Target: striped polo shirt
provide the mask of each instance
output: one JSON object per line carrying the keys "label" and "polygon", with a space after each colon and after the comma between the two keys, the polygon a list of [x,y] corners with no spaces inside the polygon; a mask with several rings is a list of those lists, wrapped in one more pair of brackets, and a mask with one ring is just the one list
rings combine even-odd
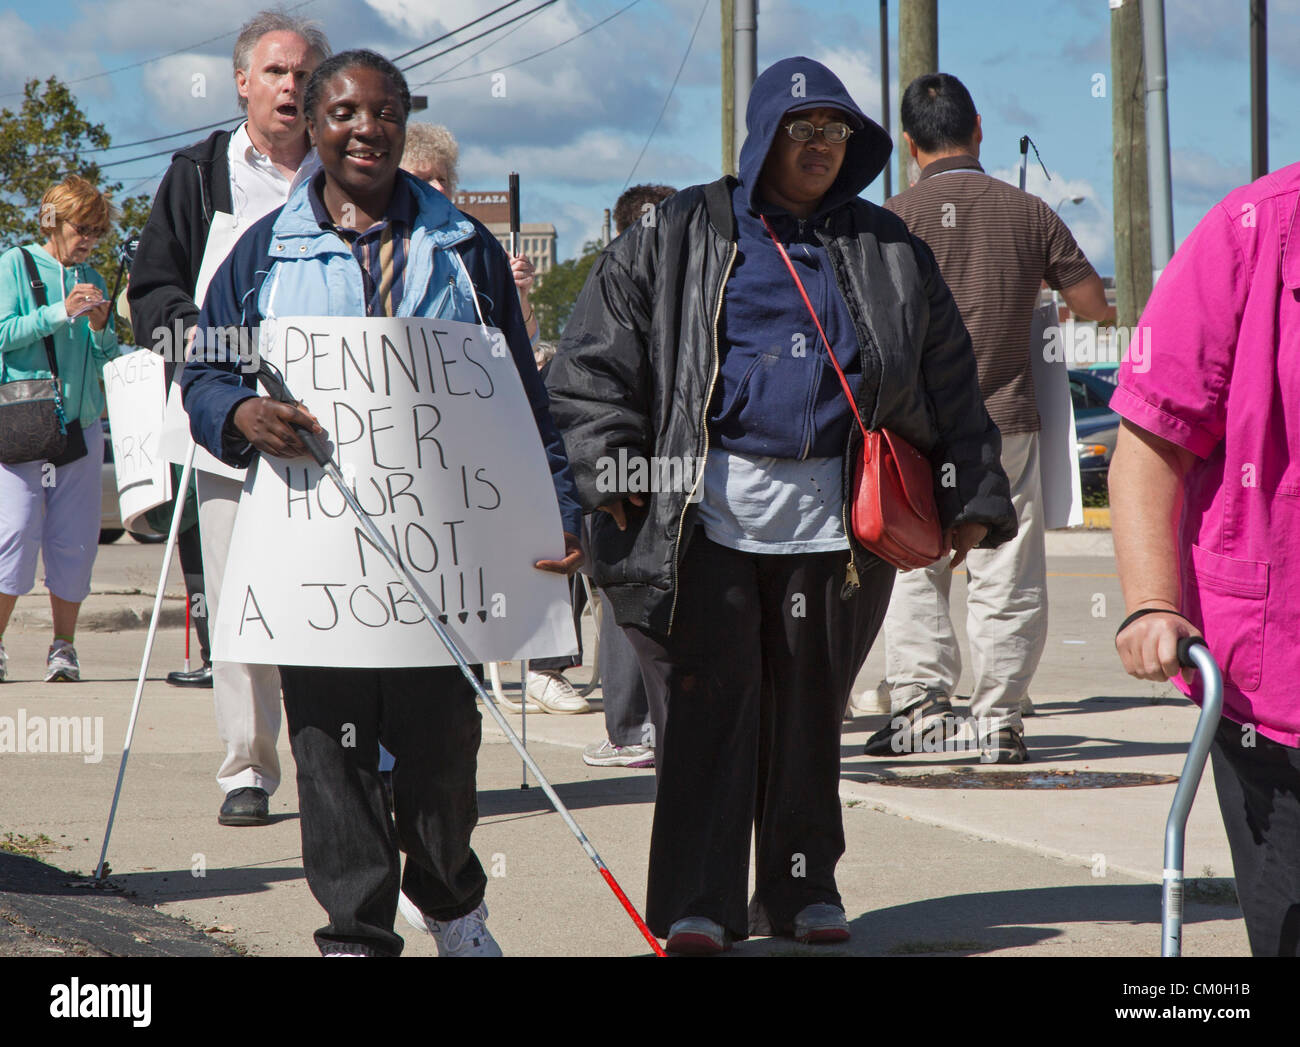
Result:
{"label": "striped polo shirt", "polygon": [[382,219],[363,231],[334,223],[323,201],[324,175],[322,171],[310,184],[308,194],[314,216],[321,228],[332,230],[348,244],[362,272],[367,316],[393,316],[402,299],[404,278],[412,231],[418,212],[418,203],[412,190],[401,177],[396,179],[393,192]]}
{"label": "striped polo shirt", "polygon": [[939,159],[925,167],[917,184],[888,200],[885,206],[902,218],[911,232],[930,246],[969,331],[977,361],[980,385],[990,416],[1004,434],[1030,433],[1040,429],[1031,370],[1030,343],[1032,317],[1043,281],[1055,289],[1068,288],[1096,274],[1061,218],[1041,199],[986,174],[974,156],[962,155]]}

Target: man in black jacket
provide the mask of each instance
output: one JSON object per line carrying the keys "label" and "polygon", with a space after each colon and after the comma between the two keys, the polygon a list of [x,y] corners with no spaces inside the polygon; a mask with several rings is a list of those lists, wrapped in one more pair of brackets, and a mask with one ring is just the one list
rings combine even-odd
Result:
{"label": "man in black jacket", "polygon": [[[240,29],[233,53],[234,76],[240,103],[249,118],[233,131],[218,130],[202,142],[176,153],[159,187],[133,263],[129,294],[135,338],[165,355],[168,387],[200,312],[195,289],[209,249],[217,255],[208,266],[212,270],[244,230],[285,201],[310,150],[301,98],[309,74],[329,53],[328,41],[316,25],[276,10],[257,14]],[[192,674],[171,674],[170,682],[193,685],[209,678],[214,689],[218,731],[228,752],[216,779],[226,795],[217,820],[224,825],[263,825],[269,823],[269,798],[281,779],[276,746],[281,715],[279,677],[275,667],[218,662]],[[197,606],[210,622],[214,619],[242,481],[208,472],[198,472],[199,525],[178,543],[192,602],[197,579],[203,579],[206,599]]]}
{"label": "man in black jacket", "polygon": [[[892,215],[856,197],[888,162],[891,140],[860,110],[831,71],[807,58],[791,58],[764,71],[751,90],[740,178],[684,189],[601,253],[579,297],[548,379],[553,416],[561,428],[584,507],[592,511],[593,572],[641,657],[656,730],[658,790],[650,857],[647,923],[676,952],[716,953],[749,933],[782,933],[810,942],[844,941],[850,935],[833,874],[845,844],[838,799],[840,722],[850,688],[883,618],[895,572],[851,537],[845,497],[862,437],[830,356],[833,352],[866,425],[891,429],[930,457],[945,539],[958,563],[974,545],[995,546],[1016,532],[1007,481],[998,463],[999,436],[980,398],[970,340],[930,252]],[[757,888],[748,912],[745,902],[751,818],[757,839]],[[784,243],[825,333],[823,341],[776,244]]]}

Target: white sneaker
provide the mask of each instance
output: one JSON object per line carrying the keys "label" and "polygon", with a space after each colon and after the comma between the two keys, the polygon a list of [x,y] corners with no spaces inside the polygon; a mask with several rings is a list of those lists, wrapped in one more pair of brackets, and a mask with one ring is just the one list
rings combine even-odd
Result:
{"label": "white sneaker", "polygon": [[5,682],[7,675],[7,658],[3,644],[0,642],[0,682]]}
{"label": "white sneaker", "polygon": [[570,683],[559,670],[548,670],[528,673],[526,690],[527,698],[541,707],[543,711],[554,714],[578,714],[591,712],[589,703],[577,693]]}
{"label": "white sneaker", "polygon": [[77,656],[73,645],[64,640],[56,640],[50,648],[47,658],[47,669],[44,682],[76,682],[80,680],[80,671]]}
{"label": "white sneaker", "polygon": [[488,912],[485,901],[469,914],[450,921],[438,921],[427,917],[403,893],[399,893],[399,910],[407,921],[414,927],[432,935],[435,939],[440,957],[501,957],[503,952],[486,927]]}

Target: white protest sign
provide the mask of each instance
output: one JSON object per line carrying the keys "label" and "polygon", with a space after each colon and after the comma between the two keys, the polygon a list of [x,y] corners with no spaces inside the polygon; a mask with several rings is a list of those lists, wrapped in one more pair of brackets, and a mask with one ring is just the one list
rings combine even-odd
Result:
{"label": "white protest sign", "polygon": [[151,533],[153,529],[139,520],[145,513],[171,498],[171,474],[167,462],[159,452],[163,410],[163,358],[147,349],[140,349],[108,362],[103,369],[103,379],[108,411],[121,519],[128,530]]}
{"label": "white protest sign", "polygon": [[1041,427],[1039,453],[1042,488],[1044,525],[1048,529],[1079,526],[1084,522],[1073,404],[1070,395],[1067,363],[1059,359],[1049,360],[1045,349],[1049,332],[1059,324],[1055,303],[1045,303],[1036,309],[1031,326],[1030,351],[1032,375]]}
{"label": "white protest sign", "polygon": [[[288,386],[328,431],[334,456],[349,486],[417,583],[470,663],[561,655],[577,651],[566,578],[534,569],[537,559],[563,559],[562,526],[546,456],[515,363],[500,333],[458,322],[425,319],[286,317],[263,323],[262,355],[282,370]],[[312,460],[259,457],[249,471],[237,516],[214,629],[214,658],[241,662],[374,668],[454,664],[403,582],[366,534],[332,482]]]}
{"label": "white protest sign", "polygon": [[[235,216],[218,210],[213,216],[195,289],[194,301],[201,307],[205,299],[208,287],[216,271],[247,227],[241,227]],[[182,404],[179,380],[182,368],[178,366],[172,385],[167,392],[161,439],[161,452],[167,461],[184,466],[194,442],[191,435],[188,416]],[[234,479],[243,479],[245,471],[228,466],[200,446],[195,452],[194,469]],[[179,359],[185,347],[173,347]]]}

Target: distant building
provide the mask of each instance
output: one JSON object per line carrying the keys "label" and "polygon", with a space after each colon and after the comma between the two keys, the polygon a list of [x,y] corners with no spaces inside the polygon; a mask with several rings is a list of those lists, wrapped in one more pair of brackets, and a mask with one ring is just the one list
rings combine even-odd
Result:
{"label": "distant building", "polygon": [[[504,191],[459,190],[453,197],[452,202],[459,210],[482,221],[505,248],[509,251],[509,193]],[[552,223],[521,223],[520,237],[522,254],[531,261],[539,277],[550,271],[556,263],[556,229]]]}

